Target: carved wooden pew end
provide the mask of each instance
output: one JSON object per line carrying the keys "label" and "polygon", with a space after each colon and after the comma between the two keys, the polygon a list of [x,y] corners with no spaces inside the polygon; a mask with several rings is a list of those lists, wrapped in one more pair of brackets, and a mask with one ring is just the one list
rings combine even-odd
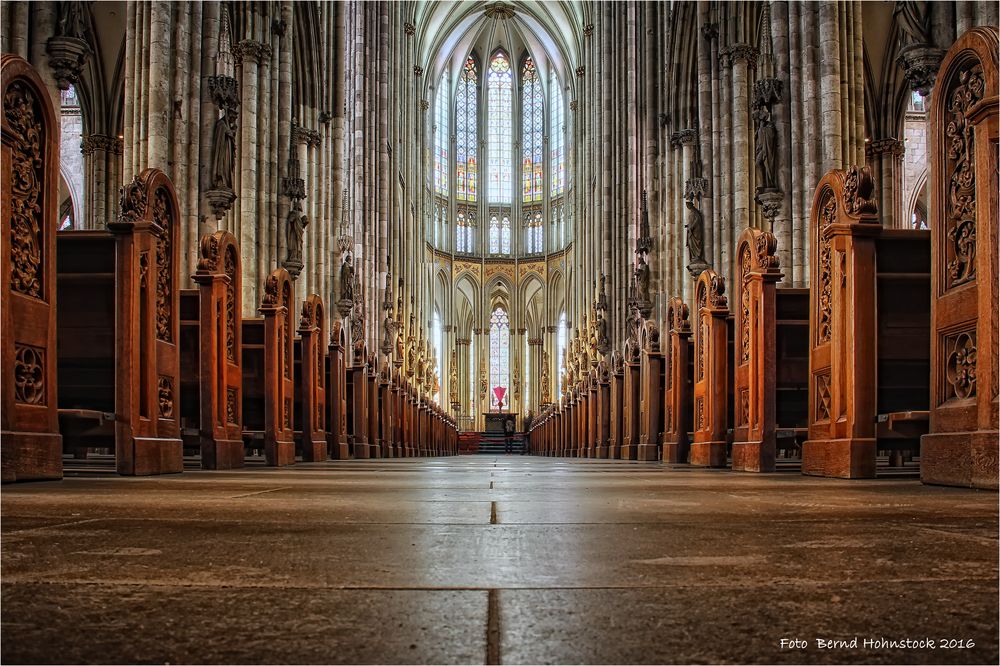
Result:
{"label": "carved wooden pew end", "polygon": [[690,461],[692,465],[712,467],[725,467],[727,460],[728,379],[727,375],[728,335],[727,319],[729,312],[724,279],[712,269],[707,269],[699,276],[696,286],[696,321],[694,383],[694,437],[690,447]]}

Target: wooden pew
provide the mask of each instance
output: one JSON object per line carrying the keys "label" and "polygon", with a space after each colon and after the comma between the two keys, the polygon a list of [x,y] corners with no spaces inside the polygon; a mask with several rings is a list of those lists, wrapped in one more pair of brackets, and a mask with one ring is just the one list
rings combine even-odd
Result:
{"label": "wooden pew", "polygon": [[327,459],[327,448],[326,419],[329,409],[327,402],[326,353],[328,342],[326,335],[326,313],[321,297],[311,293],[303,302],[296,343],[296,383],[300,389],[295,393],[296,417],[301,429],[300,448],[304,462],[319,462]]}
{"label": "wooden pew", "polygon": [[328,412],[327,421],[328,427],[326,432],[328,449],[330,458],[343,460],[350,458],[350,449],[347,431],[348,418],[347,411],[347,382],[345,353],[346,355],[346,337],[341,322],[335,319],[331,323],[331,332],[328,353],[326,357],[326,379]]}
{"label": "wooden pew", "polygon": [[637,334],[634,339],[630,338],[626,340],[624,357],[623,430],[623,442],[621,450],[621,459],[628,460],[636,460],[638,454],[641,391],[640,376],[641,345]]}
{"label": "wooden pew", "polygon": [[637,450],[637,459],[641,461],[654,461],[660,459],[659,448],[662,434],[663,376],[663,360],[660,351],[660,336],[658,327],[654,321],[646,321],[641,331],[640,392],[640,405],[639,446]]}
{"label": "wooden pew", "polygon": [[597,446],[596,451],[598,459],[605,459],[609,458],[611,427],[611,366],[605,358],[598,362],[596,373],[596,384],[595,395],[596,413],[595,418],[596,424],[595,429]]}
{"label": "wooden pew", "polygon": [[383,457],[380,437],[379,420],[380,416],[378,394],[378,380],[377,376],[378,370],[377,353],[371,352],[368,358],[365,387],[367,391],[367,404],[369,452],[369,458],[379,458]]}
{"label": "wooden pew", "polygon": [[359,354],[357,349],[354,356],[354,364],[350,366],[348,373],[348,393],[347,412],[349,420],[348,425],[348,433],[351,441],[354,457],[358,459],[368,459],[370,452],[368,438],[368,426],[367,403],[368,399],[367,382],[367,349],[361,349]]}
{"label": "wooden pew", "polygon": [[929,433],[921,438],[921,477],[924,483],[998,489],[998,347],[1000,340],[998,329],[998,203],[997,146],[1000,129],[998,119],[998,54],[1000,39],[997,27],[977,27],[960,36],[942,61],[936,80],[930,113],[930,225],[932,237],[931,382]]}
{"label": "wooden pew", "polygon": [[624,357],[618,350],[614,350],[611,355],[610,378],[610,389],[609,398],[610,404],[609,445],[608,458],[615,459],[620,459],[623,436],[624,406],[623,400],[624,394]]}
{"label": "wooden pew", "polygon": [[64,337],[58,353],[60,421],[66,448],[82,453],[90,447],[114,447],[117,472],[127,475],[147,475],[180,472],[183,466],[183,449],[180,437],[179,294],[177,274],[179,209],[173,187],[164,173],[149,168],[124,187],[117,220],[109,224],[110,231],[65,231],[57,236],[57,289],[62,299],[56,319]]}
{"label": "wooden pew", "polygon": [[293,464],[295,460],[293,421],[294,382],[293,369],[293,340],[290,317],[293,294],[289,275],[282,267],[273,271],[265,281],[264,295],[259,309],[262,319],[242,319],[242,335],[244,440],[253,451],[263,448],[266,464],[270,466],[281,466]]}
{"label": "wooden pew", "polygon": [[180,290],[180,413],[182,437],[186,449],[198,451],[203,469],[230,469],[243,467],[244,457],[242,431],[241,396],[243,380],[242,366],[241,291],[242,280],[240,251],[235,237],[230,232],[219,231],[202,236],[199,251],[200,255],[197,269],[192,278],[199,288]]}
{"label": "wooden pew", "polygon": [[380,365],[377,381],[377,390],[379,410],[378,426],[379,430],[379,440],[382,456],[386,458],[396,457],[393,439],[393,424],[395,417],[395,410],[392,395],[392,368],[390,360],[387,356]]}
{"label": "wooden pew", "polygon": [[807,434],[809,289],[776,286],[782,276],[776,258],[777,241],[771,233],[755,229],[746,229],[737,243],[737,268],[738,272],[734,340],[734,469],[745,471],[772,471],[779,451],[786,458],[799,456],[802,442]]}
{"label": "wooden pew", "polygon": [[666,463],[688,463],[690,441],[689,434],[692,409],[691,336],[688,307],[680,297],[673,297],[668,301],[666,323],[668,330],[664,356],[665,385],[664,390],[664,421],[662,445],[662,460]]}
{"label": "wooden pew", "polygon": [[[727,378],[728,342],[727,319],[729,312],[724,279],[712,269],[705,269],[698,278],[695,289],[696,317],[694,355],[694,384],[693,441],[690,446],[690,461],[692,465],[715,467],[725,467],[727,459],[726,433],[729,420]],[[736,454],[734,445],[734,470],[736,467]]]}
{"label": "wooden pew", "polygon": [[828,172],[817,186],[811,217],[812,237],[810,343],[810,391],[809,438],[803,445],[802,471],[807,474],[847,478],[875,477],[877,451],[898,445],[898,441],[880,439],[876,426],[879,415],[926,409],[929,390],[929,232],[882,229],[878,219],[873,180],[866,166]]}
{"label": "wooden pew", "polygon": [[60,121],[55,114],[48,89],[34,69],[20,57],[5,53],[0,61],[0,78],[5,108],[2,120],[2,247],[0,262],[6,281],[0,300],[2,315],[2,349],[4,370],[0,408],[0,456],[3,482],[62,478],[62,437],[59,433],[57,367],[57,314],[56,239],[58,223]]}
{"label": "wooden pew", "polygon": [[115,366],[116,344],[115,313],[116,303],[115,280],[116,240],[108,231],[66,231],[56,235],[57,329],[60,335],[56,360],[58,379],[58,416],[64,450],[85,459],[90,448],[114,449],[115,429],[116,371]]}

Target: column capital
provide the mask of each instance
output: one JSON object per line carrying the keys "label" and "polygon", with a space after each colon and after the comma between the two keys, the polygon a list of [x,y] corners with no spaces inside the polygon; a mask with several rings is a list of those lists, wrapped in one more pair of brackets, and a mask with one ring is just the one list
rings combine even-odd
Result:
{"label": "column capital", "polygon": [[119,138],[95,133],[83,137],[81,141],[81,152],[84,156],[88,156],[97,151],[102,151],[120,155],[123,153],[123,140]]}
{"label": "column capital", "polygon": [[698,139],[698,129],[688,128],[690,129],[683,129],[672,133],[670,139],[671,146],[675,148],[681,146],[691,146],[696,144]]}
{"label": "column capital", "polygon": [[887,154],[898,156],[903,156],[905,152],[905,145],[903,141],[895,138],[889,137],[866,142],[865,151],[867,156]]}
{"label": "column capital", "polygon": [[266,64],[271,58],[273,54],[273,50],[271,46],[255,40],[246,39],[237,43],[233,48],[233,54],[239,64],[247,60],[260,64]]}

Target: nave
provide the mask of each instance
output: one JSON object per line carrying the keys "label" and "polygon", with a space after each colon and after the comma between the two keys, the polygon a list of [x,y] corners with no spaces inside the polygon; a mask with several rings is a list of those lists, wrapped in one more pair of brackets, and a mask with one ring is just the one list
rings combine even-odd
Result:
{"label": "nave", "polygon": [[[770,662],[775,663],[995,663],[997,659],[997,506],[995,494],[921,485],[917,480],[882,480],[851,483],[784,473],[756,475],[646,463],[481,455],[446,458],[312,463],[283,468],[201,471],[144,479],[89,472],[55,481],[5,487],[2,499],[2,631],[20,640],[3,642],[3,663],[98,662],[148,663],[614,663]],[[949,650],[817,650],[813,638],[960,638],[974,641],[975,648]],[[781,638],[809,639],[809,650],[781,649]]]}

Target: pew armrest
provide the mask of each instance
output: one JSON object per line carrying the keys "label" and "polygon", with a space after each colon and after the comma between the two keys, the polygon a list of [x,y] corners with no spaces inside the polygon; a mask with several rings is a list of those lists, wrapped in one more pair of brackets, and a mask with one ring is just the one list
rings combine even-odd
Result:
{"label": "pew armrest", "polygon": [[58,409],[58,415],[60,430],[63,434],[69,437],[114,436],[113,424],[116,419],[114,412],[104,412],[96,410],[80,409]]}
{"label": "pew armrest", "polygon": [[929,411],[915,410],[911,411],[892,412],[885,414],[879,414],[876,419],[877,425],[877,437],[882,438],[896,438],[915,439],[929,432]]}

